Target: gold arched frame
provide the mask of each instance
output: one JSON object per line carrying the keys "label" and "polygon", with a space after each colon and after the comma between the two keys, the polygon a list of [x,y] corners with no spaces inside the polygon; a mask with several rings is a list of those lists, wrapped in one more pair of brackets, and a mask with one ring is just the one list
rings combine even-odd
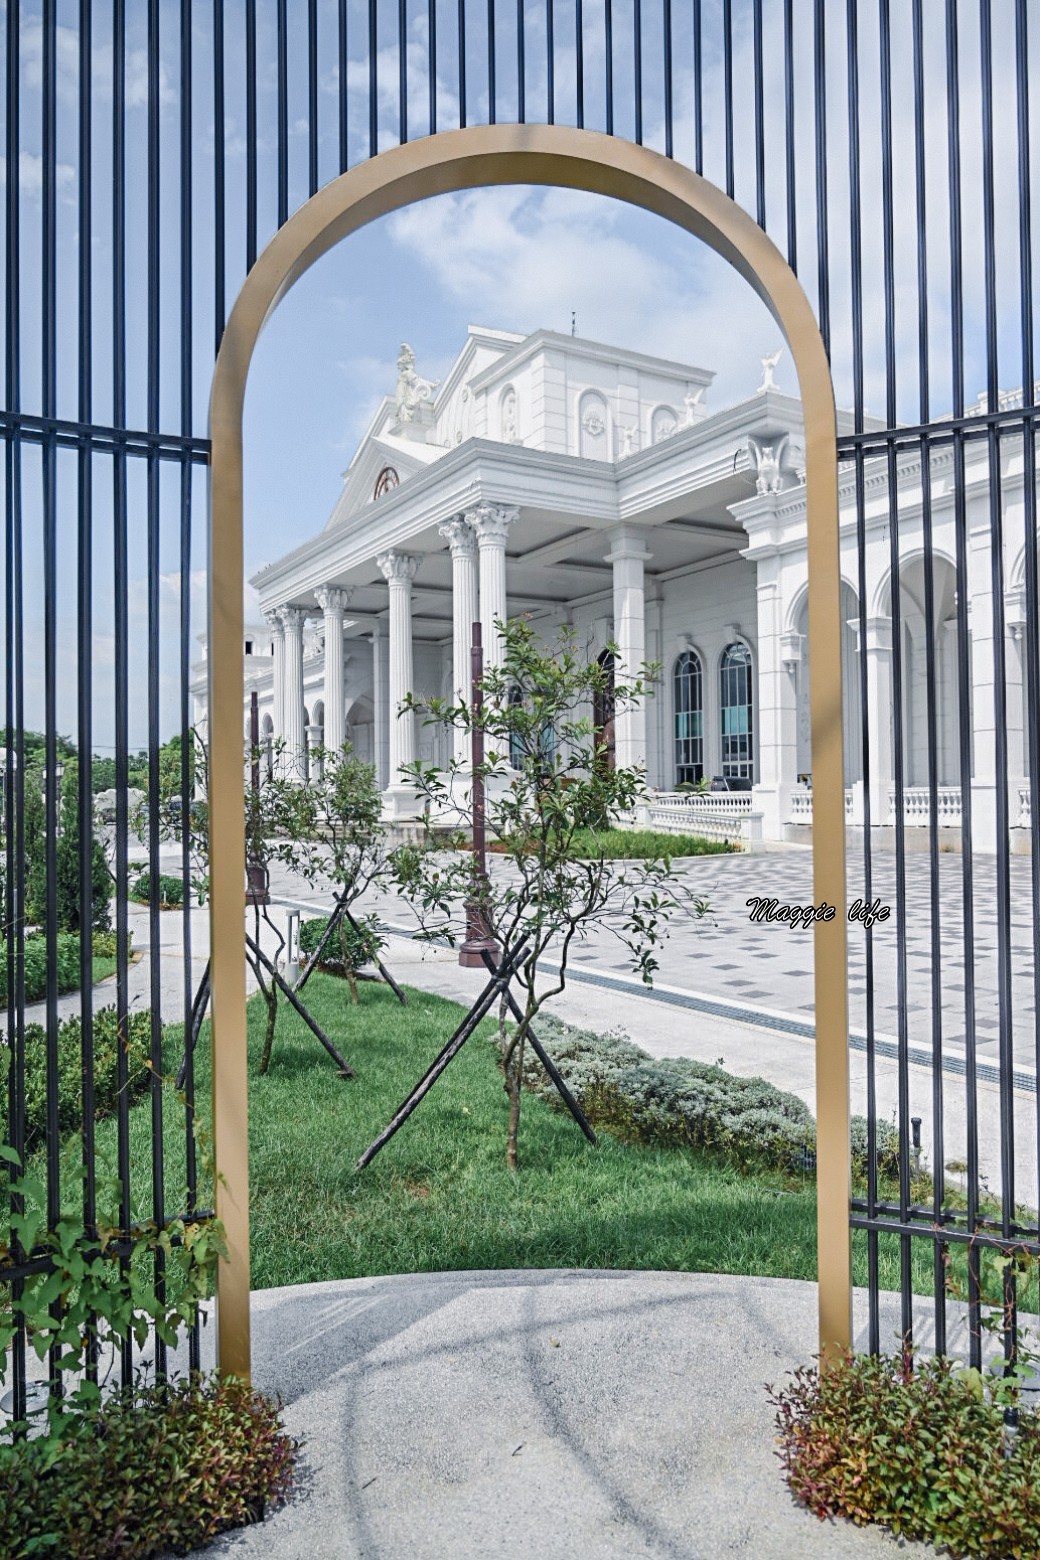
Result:
{"label": "gold arched frame", "polygon": [[819,1339],[825,1357],[851,1344],[849,1088],[846,971],[846,910],[836,418],[827,354],[811,306],[797,278],[769,237],[735,202],[699,175],[662,155],[621,139],[566,127],[499,125],[445,132],[387,151],[343,174],[316,194],[281,228],[252,267],[230,315],[215,366],[210,408],[209,765],[214,1148],[217,1168],[216,1210],[224,1225],[229,1253],[218,1268],[217,1345],[221,1372],[248,1377],[250,1366],[248,1133],[244,916],[245,846],[242,800],[243,578],[243,408],[249,365],[260,331],[284,294],[330,248],[371,221],[430,196],[485,186],[524,184],[570,188],[618,198],[673,222],[723,255],[763,299],[784,334],[798,374],[806,437],[814,899],[835,906],[835,916],[814,926],[816,1041]]}

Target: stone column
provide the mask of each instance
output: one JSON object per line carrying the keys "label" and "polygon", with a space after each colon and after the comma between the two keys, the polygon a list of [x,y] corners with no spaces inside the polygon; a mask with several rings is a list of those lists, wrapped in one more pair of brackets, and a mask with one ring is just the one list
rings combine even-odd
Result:
{"label": "stone column", "polygon": [[285,735],[284,722],[285,635],[278,609],[264,613],[266,621],[272,629],[274,650],[273,661],[273,712],[274,738],[276,742]]}
{"label": "stone column", "polygon": [[808,658],[800,634],[783,633],[784,605],[781,593],[779,554],[773,553],[757,560],[757,644],[755,693],[758,749],[752,807],[762,815],[762,832],[765,839],[781,840],[790,815],[791,797],[798,770],[798,676],[808,676]]}
{"label": "stone column", "polygon": [[972,849],[990,854],[996,852],[996,726],[994,667],[994,622],[991,567],[991,529],[987,508],[973,504],[969,514],[969,547],[968,568],[971,645],[971,718],[973,749],[972,794]]}
{"label": "stone column", "polygon": [[284,632],[283,730],[285,745],[283,761],[284,770],[290,778],[301,779],[305,772],[305,755],[303,669],[303,629],[308,615],[306,609],[296,606],[283,606],[278,613]]}
{"label": "stone column", "polygon": [[[453,610],[453,651],[452,672],[453,696],[460,703],[469,704],[471,688],[471,659],[472,625],[477,619],[476,543],[473,532],[464,517],[459,515],[440,527],[440,534],[449,540],[452,563]],[[464,730],[456,728],[453,734],[455,760],[461,766],[467,766],[470,754],[470,739]]]}
{"label": "stone column", "polygon": [[378,556],[377,563],[389,586],[389,761],[388,812],[397,817],[414,810],[414,793],[400,775],[401,766],[413,763],[415,756],[415,715],[411,710],[400,712],[401,703],[412,689],[413,669],[411,608],[412,582],[420,560],[416,557],[392,551]]}
{"label": "stone column", "polygon": [[502,638],[495,625],[507,620],[506,561],[505,549],[509,529],[519,516],[518,508],[482,503],[464,516],[476,537],[479,550],[479,595],[484,669],[501,666],[504,658]]}
{"label": "stone column", "polygon": [[869,617],[866,622],[867,690],[867,726],[869,745],[869,783],[871,826],[879,826],[891,822],[889,796],[894,782],[892,741],[893,721],[891,662],[892,648],[892,624],[890,616]]}
{"label": "stone column", "polygon": [[326,585],[316,590],[315,595],[324,615],[325,656],[324,669],[324,745],[330,752],[339,753],[343,746],[345,738],[344,645],[344,611],[349,603],[351,591]]}
{"label": "stone column", "polygon": [[387,672],[384,649],[386,637],[382,634],[381,625],[377,622],[373,627],[371,635],[372,654],[373,756],[376,772],[376,782],[380,790],[385,790],[389,782],[389,710],[387,694]]}
{"label": "stone column", "polygon": [[1008,742],[1009,815],[1013,828],[1019,809],[1019,787],[1026,774],[1025,729],[1025,669],[1024,662],[1027,626],[1024,588],[1005,592],[1005,624],[1008,642],[1006,652],[1006,699]]}
{"label": "stone column", "polygon": [[[644,565],[651,555],[645,545],[644,534],[638,527],[625,525],[610,531],[611,549],[605,558],[613,567],[613,637],[618,647],[614,676],[617,684],[630,684],[638,677],[645,658],[646,627],[645,622]],[[619,709],[615,712],[615,761],[618,768],[646,767],[646,705],[643,699],[637,705]]]}

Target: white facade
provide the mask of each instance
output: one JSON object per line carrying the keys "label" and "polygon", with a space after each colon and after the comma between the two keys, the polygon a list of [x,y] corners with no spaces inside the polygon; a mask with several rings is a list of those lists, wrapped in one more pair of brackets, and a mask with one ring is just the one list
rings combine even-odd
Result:
{"label": "white facade", "polygon": [[[394,714],[404,692],[448,694],[466,683],[471,622],[480,619],[488,660],[497,655],[496,619],[523,611],[547,635],[568,622],[594,655],[614,639],[624,667],[660,661],[664,678],[644,711],[616,720],[616,761],[646,765],[656,825],[765,840],[804,839],[810,816],[804,459],[799,401],[775,388],[771,357],[757,395],[714,413],[705,405],[712,373],[544,330],[526,337],[473,327],[442,385],[420,378],[410,347],[402,347],[396,393],[383,400],[356,452],[327,525],[254,577],[265,621],[246,632],[246,698],[258,694],[261,736],[282,738],[293,770],[305,774],[308,748],[348,741],[376,767],[389,818],[414,814],[415,798],[399,785],[398,766],[416,757],[444,765],[452,739]],[[911,446],[896,463],[901,590],[892,602],[888,467],[881,456],[865,463],[867,635],[861,648],[854,476],[843,467],[840,486],[846,712],[846,807],[849,823],[892,827],[895,789],[891,642],[896,608],[903,641],[904,817],[910,826],[927,821],[924,545],[919,457]],[[974,845],[993,850],[996,824],[990,492],[985,444],[967,443],[964,500],[967,514]],[[933,633],[940,824],[960,826],[953,456],[943,448],[932,455]],[[1020,442],[1010,441],[1002,465],[1010,821],[1023,845],[1028,811],[1022,657],[1024,614],[1023,468]],[[860,730],[861,654],[865,654],[871,794],[864,796]],[[678,784],[724,776],[732,790],[701,797],[677,792]],[[194,681],[197,722],[205,720],[204,662]]]}

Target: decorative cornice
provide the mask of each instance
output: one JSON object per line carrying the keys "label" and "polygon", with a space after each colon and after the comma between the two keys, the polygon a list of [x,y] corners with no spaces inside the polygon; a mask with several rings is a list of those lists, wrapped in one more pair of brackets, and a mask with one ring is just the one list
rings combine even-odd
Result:
{"label": "decorative cornice", "polygon": [[418,568],[419,558],[413,555],[392,551],[378,554],[376,561],[378,567],[390,585],[410,584]]}

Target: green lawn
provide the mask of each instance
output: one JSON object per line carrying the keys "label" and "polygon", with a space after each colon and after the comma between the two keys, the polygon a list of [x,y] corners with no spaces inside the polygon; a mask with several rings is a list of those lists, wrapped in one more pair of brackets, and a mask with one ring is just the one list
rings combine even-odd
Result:
{"label": "green lawn", "polygon": [[[358,1071],[356,1080],[343,1081],[306,1027],[286,1008],[280,1016],[271,1070],[265,1079],[256,1074],[264,1011],[256,998],[249,1005],[253,1287],[385,1273],[458,1269],[577,1266],[729,1272],[809,1279],[815,1276],[816,1202],[812,1180],[794,1182],[778,1174],[747,1174],[687,1150],[630,1147],[602,1133],[599,1148],[589,1147],[569,1118],[527,1095],[521,1127],[521,1172],[511,1177],[503,1162],[507,1103],[492,1044],[478,1033],[403,1129],[365,1172],[355,1173],[355,1161],[450,1034],[462,1011],[456,1004],[412,990],[404,1010],[384,986],[362,982],[360,1008],[351,1008],[345,982],[316,974],[305,993],[313,1012]],[[146,1100],[131,1110],[134,1202],[143,1217],[149,1213],[150,1107]],[[169,1212],[178,1201],[184,1160],[182,1116],[171,1095],[167,1117],[167,1195]],[[882,1285],[898,1288],[898,1249],[890,1242],[882,1253]],[[115,1123],[98,1124],[99,1147],[115,1162]],[[928,1252],[924,1242],[917,1254],[916,1288],[929,1290]],[[208,1082],[208,1027],[199,1050],[200,1095]],[[865,1245],[857,1241],[857,1282],[865,1282]],[[176,1037],[172,1035],[166,1070],[176,1067]]]}

